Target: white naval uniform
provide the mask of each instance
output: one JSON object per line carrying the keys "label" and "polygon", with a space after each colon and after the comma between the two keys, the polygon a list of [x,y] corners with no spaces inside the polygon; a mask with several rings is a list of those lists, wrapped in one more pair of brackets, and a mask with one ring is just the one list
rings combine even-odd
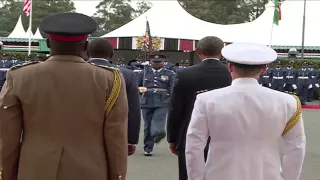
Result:
{"label": "white naval uniform", "polygon": [[[234,80],[231,86],[224,88],[211,91],[198,95],[195,104],[187,134],[186,151],[186,160],[189,180],[294,180],[299,180],[305,153],[306,140],[302,116],[300,116],[300,121],[286,134],[282,136],[283,131],[288,121],[295,113],[297,109],[297,100],[291,95],[276,91],[260,86],[256,80],[252,78],[240,78]],[[284,142],[284,158],[282,168],[283,178],[280,174],[280,145],[283,138]],[[206,165],[203,156],[203,150],[207,142],[209,135],[211,138],[210,147]]]}

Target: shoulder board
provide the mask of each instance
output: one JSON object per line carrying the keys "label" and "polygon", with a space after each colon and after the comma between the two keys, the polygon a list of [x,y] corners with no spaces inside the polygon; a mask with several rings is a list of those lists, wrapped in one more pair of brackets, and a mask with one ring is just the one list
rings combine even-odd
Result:
{"label": "shoulder board", "polygon": [[98,65],[97,65],[93,63],[88,63],[97,67],[98,67],[113,71],[120,71],[120,69],[118,68],[108,66]]}
{"label": "shoulder board", "polygon": [[10,70],[10,71],[18,69],[22,67],[23,67],[31,65],[40,63],[40,61],[34,61],[26,63],[16,65],[11,67]]}

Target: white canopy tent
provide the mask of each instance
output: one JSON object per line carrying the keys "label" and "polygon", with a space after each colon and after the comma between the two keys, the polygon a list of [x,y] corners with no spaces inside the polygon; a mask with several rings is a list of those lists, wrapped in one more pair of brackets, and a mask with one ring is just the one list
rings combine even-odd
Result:
{"label": "white canopy tent", "polygon": [[[211,35],[219,37],[226,42],[235,42],[239,41],[254,42],[269,45],[273,20],[274,6],[272,2],[267,5],[264,13],[254,21],[247,23],[231,25],[223,25],[206,22],[196,18],[184,10],[176,0],[172,0],[155,5],[149,10],[137,18],[117,29],[101,37],[138,37],[144,35],[146,28],[146,20],[148,19],[151,31],[151,35],[163,38],[185,39],[198,40],[206,36],[210,36]],[[273,32],[273,36],[271,44],[275,46],[300,46],[302,42],[303,1],[287,0],[282,3],[282,19],[280,22],[279,26],[274,25]],[[307,0],[306,21],[305,46],[320,46],[320,38],[318,18],[320,15],[319,6],[320,8],[320,1]]]}
{"label": "white canopy tent", "polygon": [[35,34],[34,34],[32,38],[35,39],[43,39],[43,38],[40,32],[39,28],[37,28],[37,30]]}
{"label": "white canopy tent", "polygon": [[[26,32],[26,37],[29,38],[29,33],[32,33],[31,34],[31,38],[34,36],[31,30],[30,28],[30,26]],[[30,31],[31,31],[31,32],[30,32]]]}
{"label": "white canopy tent", "polygon": [[28,37],[26,33],[22,24],[21,15],[20,15],[18,20],[14,29],[8,37],[9,38],[26,38]]}

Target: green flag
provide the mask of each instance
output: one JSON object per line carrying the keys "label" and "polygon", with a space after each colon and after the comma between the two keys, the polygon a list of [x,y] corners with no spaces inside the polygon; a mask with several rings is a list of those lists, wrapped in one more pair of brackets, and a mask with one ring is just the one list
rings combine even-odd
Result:
{"label": "green flag", "polygon": [[274,24],[279,25],[279,21],[281,20],[281,10],[279,2],[279,0],[273,0],[274,6],[275,4],[274,17],[274,21],[273,19]]}

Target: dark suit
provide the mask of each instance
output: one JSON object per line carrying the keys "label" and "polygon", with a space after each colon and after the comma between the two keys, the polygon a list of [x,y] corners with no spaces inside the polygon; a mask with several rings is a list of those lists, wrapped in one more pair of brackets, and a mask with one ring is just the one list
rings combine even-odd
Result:
{"label": "dark suit", "polygon": [[140,127],[141,119],[140,100],[139,89],[136,81],[136,77],[134,73],[133,72],[129,70],[112,64],[108,61],[103,59],[91,59],[87,62],[93,63],[97,65],[107,66],[112,67],[119,68],[123,75],[125,80],[128,102],[129,111],[128,118],[128,144],[138,144],[139,139]]}
{"label": "dark suit", "polygon": [[171,103],[169,108],[169,112],[167,126],[167,137],[169,143],[173,143],[177,145],[178,156],[179,166],[179,180],[187,180],[187,174],[185,158],[185,151],[186,135],[187,131],[197,94],[202,92],[225,87],[231,85],[232,79],[230,73],[225,65],[219,61],[215,59],[207,59],[201,63],[184,69],[178,70],[176,76],[172,92]]}
{"label": "dark suit", "polygon": [[6,80],[6,75],[7,71],[0,70],[0,92]]}

